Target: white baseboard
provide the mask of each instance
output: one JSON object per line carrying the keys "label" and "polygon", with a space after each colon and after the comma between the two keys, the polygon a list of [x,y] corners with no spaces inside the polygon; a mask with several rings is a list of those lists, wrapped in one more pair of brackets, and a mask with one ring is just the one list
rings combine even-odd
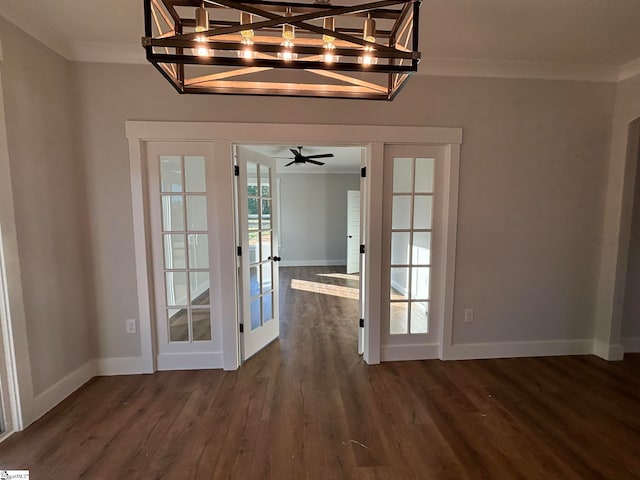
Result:
{"label": "white baseboard", "polygon": [[[145,370],[143,357],[123,357],[119,358],[109,358],[95,359],[87,362],[35,397],[31,408],[32,416],[25,421],[24,428],[37,420],[95,376],[107,376],[140,374],[147,373]],[[216,352],[207,354],[193,354],[173,355],[158,357],[158,370],[203,369],[223,368],[222,352]]]}
{"label": "white baseboard", "polygon": [[622,337],[622,343],[624,347],[624,353],[640,353],[640,337]]}
{"label": "white baseboard", "polygon": [[381,345],[380,350],[380,359],[382,362],[395,361],[422,360],[435,359],[439,358],[439,344],[413,344],[411,345]]}
{"label": "white baseboard", "polygon": [[114,358],[103,358],[95,360],[95,374],[98,376],[107,376],[126,375],[146,373],[144,366],[143,357],[118,357]]}
{"label": "white baseboard", "polygon": [[281,267],[293,267],[316,266],[346,266],[346,259],[339,259],[337,260],[283,260],[279,263]]}
{"label": "white baseboard", "polygon": [[162,354],[157,356],[157,371],[178,370],[211,369],[223,369],[223,356],[222,352],[213,352],[211,353],[194,353],[172,354]]}
{"label": "white baseboard", "polygon": [[66,376],[43,392],[36,396],[33,401],[32,412],[32,418],[28,419],[24,427],[32,423],[41,417],[63,400],[95,376],[95,362],[91,360]]}
{"label": "white baseboard", "polygon": [[593,339],[593,348],[592,353],[606,360],[611,361],[618,361],[623,360],[625,350],[623,344],[609,344]]}
{"label": "white baseboard", "polygon": [[583,339],[581,340],[563,340],[520,342],[479,343],[469,344],[455,344],[444,349],[443,360],[451,360],[483,359],[494,358],[530,357],[545,356],[581,355],[594,353],[594,343],[592,339]]}

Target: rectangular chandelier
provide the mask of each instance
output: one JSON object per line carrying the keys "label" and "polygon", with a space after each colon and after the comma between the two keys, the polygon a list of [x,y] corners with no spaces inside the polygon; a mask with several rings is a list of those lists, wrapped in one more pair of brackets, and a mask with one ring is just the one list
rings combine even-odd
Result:
{"label": "rectangular chandelier", "polygon": [[142,40],[147,59],[180,93],[231,94],[376,99],[392,100],[413,73],[417,71],[420,54],[418,47],[419,0],[383,0],[345,6],[330,5],[329,0],[314,3],[250,0],[241,3],[233,0],[144,0],[145,36]]}

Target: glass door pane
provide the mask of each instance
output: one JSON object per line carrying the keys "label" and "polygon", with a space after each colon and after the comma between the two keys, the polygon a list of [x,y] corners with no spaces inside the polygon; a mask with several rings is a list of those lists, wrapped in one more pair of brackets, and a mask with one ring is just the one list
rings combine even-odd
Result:
{"label": "glass door pane", "polygon": [[249,252],[249,266],[251,315],[250,330],[257,330],[273,317],[272,299],[273,285],[272,269],[273,258],[271,210],[272,205],[271,190],[271,170],[268,166],[252,162],[247,162],[245,189],[247,193],[247,224]]}
{"label": "glass door pane", "polygon": [[212,337],[210,310],[209,253],[209,237],[208,233],[205,160],[203,156],[160,155],[159,160],[160,184],[160,203],[162,220],[162,240],[164,262],[165,292],[167,311],[168,342],[183,342],[210,341]]}
{"label": "glass door pane", "polygon": [[434,174],[434,158],[422,158],[394,157],[393,162],[393,176],[391,197],[390,242],[390,289],[389,334],[394,335],[417,334],[425,334],[429,332],[428,315],[430,292],[432,219]]}

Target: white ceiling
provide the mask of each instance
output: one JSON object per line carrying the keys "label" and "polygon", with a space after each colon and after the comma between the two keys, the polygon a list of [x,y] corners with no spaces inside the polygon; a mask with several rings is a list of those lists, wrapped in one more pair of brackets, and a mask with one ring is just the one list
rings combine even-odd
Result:
{"label": "white ceiling", "polygon": [[309,164],[285,166],[293,156],[289,149],[292,148],[297,150],[298,145],[242,145],[244,147],[271,158],[276,159],[276,173],[334,173],[343,174],[348,173],[355,174],[359,173],[360,169],[363,148],[356,146],[320,146],[304,145],[301,152],[305,155],[313,155],[318,154],[333,153],[334,157],[318,159],[318,161],[324,162],[326,165],[320,166]]}
{"label": "white ceiling", "polygon": [[[640,72],[640,0],[424,0],[421,7],[421,49],[424,60],[421,64],[421,73],[452,74],[470,72],[485,76],[511,76],[506,70],[516,70],[525,76],[572,77],[615,81]],[[79,1],[75,0],[0,0],[0,14],[49,45],[67,58],[80,61],[101,61],[144,62],[140,39],[143,34],[142,0]],[[335,5],[346,2],[333,0]]]}

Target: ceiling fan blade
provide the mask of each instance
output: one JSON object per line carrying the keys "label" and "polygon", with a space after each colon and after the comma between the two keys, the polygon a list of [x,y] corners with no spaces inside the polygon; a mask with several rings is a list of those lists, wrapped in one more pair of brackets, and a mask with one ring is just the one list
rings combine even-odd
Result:
{"label": "ceiling fan blade", "polygon": [[302,154],[301,153],[293,149],[290,149],[290,151],[295,155],[293,156],[297,157]]}
{"label": "ceiling fan blade", "polygon": [[320,162],[312,159],[309,159],[307,156],[306,161],[309,163],[316,164],[314,165],[319,165],[321,166],[325,164],[324,162]]}
{"label": "ceiling fan blade", "polygon": [[327,158],[334,157],[334,154],[330,153],[326,154],[324,154],[310,155],[306,156],[305,154],[305,158],[311,159],[318,158]]}
{"label": "ceiling fan blade", "polygon": [[272,157],[270,158],[277,159],[281,159],[292,160],[295,158],[291,157]]}
{"label": "ceiling fan blade", "polygon": [[295,163],[296,163],[295,159],[294,161],[292,161],[286,164],[285,167],[287,167]]}

